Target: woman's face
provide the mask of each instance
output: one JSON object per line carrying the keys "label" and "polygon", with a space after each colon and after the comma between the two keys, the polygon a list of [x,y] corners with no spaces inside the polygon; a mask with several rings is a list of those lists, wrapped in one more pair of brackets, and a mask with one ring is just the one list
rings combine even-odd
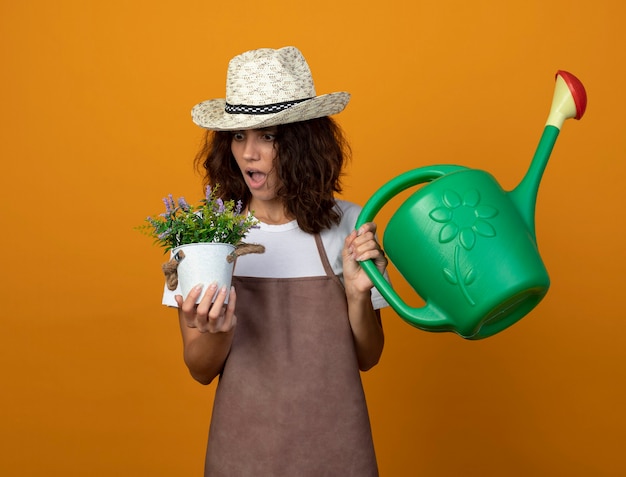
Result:
{"label": "woman's face", "polygon": [[275,192],[278,185],[278,179],[275,172],[274,163],[277,154],[276,143],[276,128],[267,128],[265,129],[258,129],[235,131],[232,136],[231,151],[240,169],[244,179],[254,199],[259,200],[272,200],[276,198]]}

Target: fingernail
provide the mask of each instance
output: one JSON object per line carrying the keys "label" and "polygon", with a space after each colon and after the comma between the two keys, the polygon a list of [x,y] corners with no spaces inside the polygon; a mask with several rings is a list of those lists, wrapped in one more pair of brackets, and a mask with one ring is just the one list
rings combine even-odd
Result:
{"label": "fingernail", "polygon": [[192,290],[193,291],[195,292],[200,291],[202,290],[203,286],[202,284],[198,284],[194,286]]}

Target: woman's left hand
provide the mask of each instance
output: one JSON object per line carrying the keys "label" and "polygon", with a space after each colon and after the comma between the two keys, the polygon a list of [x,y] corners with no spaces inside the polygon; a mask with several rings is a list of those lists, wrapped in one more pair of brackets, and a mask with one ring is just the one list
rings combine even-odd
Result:
{"label": "woman's left hand", "polygon": [[344,283],[346,287],[346,292],[354,291],[360,293],[369,292],[373,286],[372,282],[361,266],[359,262],[371,259],[381,273],[384,273],[388,263],[384,253],[375,238],[376,228],[376,223],[370,222],[362,225],[358,230],[355,230],[345,239],[343,253],[343,265]]}

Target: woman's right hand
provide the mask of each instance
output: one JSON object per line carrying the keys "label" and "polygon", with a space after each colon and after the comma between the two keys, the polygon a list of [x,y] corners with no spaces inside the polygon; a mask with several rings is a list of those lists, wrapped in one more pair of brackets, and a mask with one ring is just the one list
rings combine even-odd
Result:
{"label": "woman's right hand", "polygon": [[[196,306],[196,302],[202,291],[202,285],[196,285],[189,293],[187,297],[184,301],[181,295],[176,295],[175,298],[178,304],[180,316],[188,328],[195,328],[201,333],[228,333],[234,330],[237,320],[235,313],[236,297],[235,287],[231,287],[229,295],[225,286],[216,294],[217,288],[217,284],[210,284],[200,302]],[[229,296],[229,300],[228,304],[223,304],[227,296]]]}

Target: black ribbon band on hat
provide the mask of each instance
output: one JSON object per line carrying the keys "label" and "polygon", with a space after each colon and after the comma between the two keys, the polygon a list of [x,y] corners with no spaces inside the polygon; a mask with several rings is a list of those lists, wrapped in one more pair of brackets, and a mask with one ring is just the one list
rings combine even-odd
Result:
{"label": "black ribbon band on hat", "polygon": [[305,98],[302,99],[260,106],[246,105],[232,105],[226,102],[225,108],[225,112],[229,114],[241,114],[260,115],[276,113],[287,109],[294,105],[313,98]]}

